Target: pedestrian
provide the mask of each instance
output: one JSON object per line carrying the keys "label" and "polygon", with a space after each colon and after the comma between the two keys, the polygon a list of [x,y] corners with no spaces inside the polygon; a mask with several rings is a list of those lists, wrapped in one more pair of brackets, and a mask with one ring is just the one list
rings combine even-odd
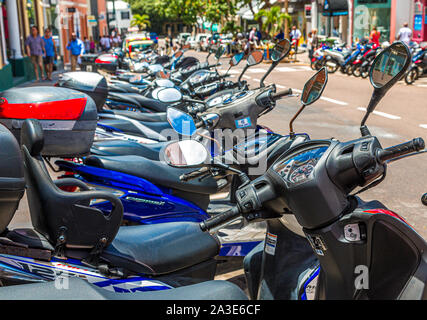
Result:
{"label": "pedestrian", "polygon": [[258,30],[254,27],[253,27],[249,34],[249,38],[248,39],[253,42],[255,40],[256,34],[256,30]]}
{"label": "pedestrian", "polygon": [[294,54],[295,58],[295,62],[297,57],[298,47],[299,41],[301,37],[301,33],[299,29],[298,30],[295,24],[292,28],[291,34],[292,42],[293,43],[295,47],[295,52]]}
{"label": "pedestrian", "polygon": [[86,37],[84,37],[84,47],[85,53],[89,53],[90,51],[90,42],[88,38]]}
{"label": "pedestrian", "polygon": [[408,46],[409,46],[412,38],[412,30],[408,27],[408,23],[406,21],[403,25],[403,26],[399,31],[397,37],[397,39],[401,41],[407,45]]}
{"label": "pedestrian", "polygon": [[89,52],[91,53],[95,53],[95,46],[96,48],[95,41],[93,39],[93,37],[90,37]]}
{"label": "pedestrian", "polygon": [[45,51],[44,42],[41,36],[39,36],[37,26],[32,26],[31,31],[31,35],[27,37],[25,43],[27,55],[31,57],[31,61],[33,65],[36,78],[36,82],[40,81],[39,77],[38,66],[40,69],[40,74],[44,81],[43,72],[44,74],[43,63],[43,57],[46,53]]}
{"label": "pedestrian", "polygon": [[70,51],[71,55],[71,71],[76,71],[76,68],[79,61],[80,56],[83,54],[84,50],[84,46],[83,42],[79,39],[77,37],[76,33],[72,33],[71,40],[68,44],[66,48],[66,49]]}
{"label": "pedestrian", "polygon": [[284,39],[285,37],[284,33],[282,29],[280,29],[279,33],[275,35],[274,39],[278,40],[279,41]]}
{"label": "pedestrian", "polygon": [[317,50],[318,46],[318,42],[317,29],[315,28],[313,28],[309,35],[308,41],[309,53],[310,61],[313,57],[314,51]]}
{"label": "pedestrian", "polygon": [[53,64],[54,64],[55,57],[57,56],[57,52],[55,43],[52,37],[51,31],[49,28],[45,28],[45,33],[43,38],[45,50],[45,56],[43,60],[46,73],[47,77],[48,80],[52,81]]}
{"label": "pedestrian", "polygon": [[380,39],[381,34],[378,30],[377,32],[377,28],[374,26],[372,29],[370,36],[370,42],[378,46],[380,45],[379,39]]}

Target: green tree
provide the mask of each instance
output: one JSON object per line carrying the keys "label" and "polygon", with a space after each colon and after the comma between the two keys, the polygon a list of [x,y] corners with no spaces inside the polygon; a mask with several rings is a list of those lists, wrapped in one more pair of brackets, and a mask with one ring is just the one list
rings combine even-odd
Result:
{"label": "green tree", "polygon": [[278,31],[286,26],[286,20],[290,24],[291,20],[291,16],[287,13],[282,13],[281,8],[277,6],[274,6],[269,9],[263,9],[259,10],[259,12],[255,14],[254,19],[262,19],[263,21],[262,27],[269,35],[273,37]]}
{"label": "green tree", "polygon": [[134,14],[131,22],[131,26],[136,26],[140,29],[138,30],[144,30],[148,27],[152,25],[151,24],[149,20],[149,16],[146,14],[141,14],[143,15],[138,14]]}

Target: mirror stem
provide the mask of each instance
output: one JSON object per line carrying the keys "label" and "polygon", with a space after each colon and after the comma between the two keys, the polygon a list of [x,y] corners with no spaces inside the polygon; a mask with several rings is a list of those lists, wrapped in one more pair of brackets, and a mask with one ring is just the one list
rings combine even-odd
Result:
{"label": "mirror stem", "polygon": [[300,109],[298,111],[290,121],[289,125],[290,131],[289,135],[290,135],[291,138],[294,138],[295,137],[295,133],[293,129],[293,123],[294,121],[304,109],[305,107],[305,105],[302,105]]}
{"label": "mirror stem", "polygon": [[276,66],[279,63],[277,62],[273,62],[269,69],[267,71],[261,79],[260,82],[260,87],[265,87],[264,81],[265,79],[271,72]]}
{"label": "mirror stem", "polygon": [[242,71],[242,72],[239,77],[237,81],[238,82],[240,83],[241,81],[242,76],[243,76],[246,71],[248,67],[248,65],[246,65]]}

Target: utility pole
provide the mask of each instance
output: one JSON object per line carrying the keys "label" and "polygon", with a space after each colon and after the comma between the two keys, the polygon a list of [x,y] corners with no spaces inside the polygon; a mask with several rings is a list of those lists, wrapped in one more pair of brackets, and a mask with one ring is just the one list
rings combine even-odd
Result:
{"label": "utility pole", "polygon": [[[285,26],[284,31],[285,35],[284,35],[286,39],[289,39],[289,26],[288,24],[289,22],[287,18],[285,20]],[[284,0],[284,6],[286,15],[290,14],[288,12],[289,1],[288,0]]]}

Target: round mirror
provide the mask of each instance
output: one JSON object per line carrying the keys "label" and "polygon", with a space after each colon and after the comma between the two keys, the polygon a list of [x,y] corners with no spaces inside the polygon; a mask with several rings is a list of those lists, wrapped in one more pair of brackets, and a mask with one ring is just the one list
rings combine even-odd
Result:
{"label": "round mirror", "polygon": [[242,53],[238,53],[233,56],[230,60],[230,66],[234,66],[238,65],[243,58],[244,56],[244,52],[240,52]]}
{"label": "round mirror", "polygon": [[314,102],[319,99],[326,85],[328,77],[327,76],[327,72],[325,67],[322,67],[314,76],[307,81],[304,87],[303,91],[301,95],[301,101],[303,105],[308,105]]}
{"label": "round mirror", "polygon": [[225,47],[223,46],[219,46],[217,50],[216,49],[215,57],[217,60],[221,58],[220,57],[225,53]]}
{"label": "round mirror", "polygon": [[247,61],[248,66],[251,66],[256,65],[262,62],[263,60],[263,53],[260,51],[254,51],[248,56]]}
{"label": "round mirror", "polygon": [[387,85],[390,86],[399,80],[409,65],[411,60],[411,55],[408,47],[404,43],[400,42],[396,42],[387,48],[382,51],[375,59],[371,68],[370,72],[370,76],[371,84],[376,88],[381,88]]}
{"label": "round mirror", "polygon": [[184,140],[180,141],[177,141],[170,144],[165,148],[164,153],[164,158],[167,163],[172,166],[177,167],[190,167],[199,166],[208,161],[210,157],[205,147],[200,143],[194,140]]}
{"label": "round mirror", "polygon": [[175,86],[173,82],[171,80],[167,79],[157,79],[153,82],[159,87],[169,88],[173,88]]}
{"label": "round mirror", "polygon": [[174,103],[179,101],[182,99],[182,95],[180,91],[174,88],[164,88],[163,90],[159,90],[157,93],[157,99],[162,102],[167,103]]}
{"label": "round mirror", "polygon": [[282,60],[289,52],[291,47],[289,40],[285,39],[283,39],[276,44],[272,50],[271,55],[271,60],[273,60],[275,62]]}
{"label": "round mirror", "polygon": [[176,132],[182,135],[188,136],[192,136],[196,131],[196,126],[193,119],[190,115],[186,113],[181,110],[175,108],[169,107],[167,110],[167,119],[169,123]]}

